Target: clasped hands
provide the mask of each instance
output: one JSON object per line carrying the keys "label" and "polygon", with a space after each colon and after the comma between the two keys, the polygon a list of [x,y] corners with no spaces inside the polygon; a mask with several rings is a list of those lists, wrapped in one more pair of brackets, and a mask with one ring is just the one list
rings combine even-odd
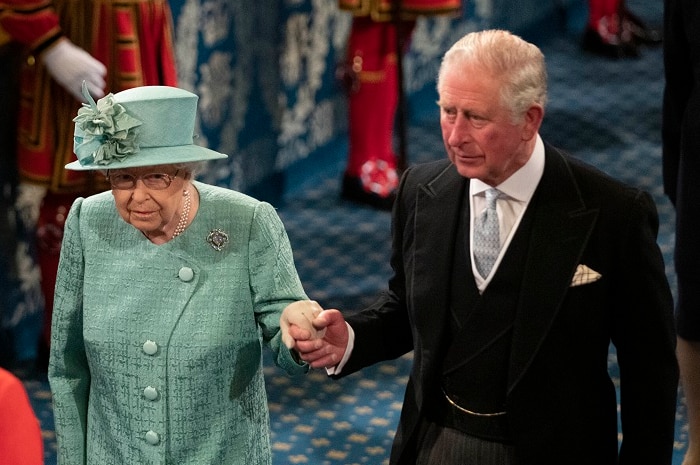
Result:
{"label": "clasped hands", "polygon": [[324,310],[316,301],[306,300],[295,302],[289,305],[283,310],[280,320],[283,342],[291,350],[295,350],[303,361],[307,362],[312,368],[327,368],[336,366],[341,360],[347,347],[349,334],[347,326],[341,312],[335,309]]}

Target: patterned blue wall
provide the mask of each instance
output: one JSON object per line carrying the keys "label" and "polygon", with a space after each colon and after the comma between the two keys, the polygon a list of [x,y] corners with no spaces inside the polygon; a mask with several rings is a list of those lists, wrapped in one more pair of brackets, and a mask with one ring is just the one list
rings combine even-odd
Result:
{"label": "patterned blue wall", "polygon": [[[285,189],[285,173],[303,161],[305,171],[326,162],[328,148],[346,138],[346,102],[335,76],[336,63],[343,58],[351,17],[338,9],[335,0],[172,0],[177,57],[180,85],[200,95],[199,143],[229,155],[229,159],[212,163],[200,178],[206,182],[229,187],[274,202],[279,200]],[[411,117],[431,116],[436,109],[433,103],[434,81],[440,57],[451,44],[468,31],[488,27],[501,27],[524,32],[549,21],[555,13],[575,0],[554,0],[476,0],[466,2],[462,18],[436,18],[419,21],[412,39],[410,51],[404,60],[405,84]]]}

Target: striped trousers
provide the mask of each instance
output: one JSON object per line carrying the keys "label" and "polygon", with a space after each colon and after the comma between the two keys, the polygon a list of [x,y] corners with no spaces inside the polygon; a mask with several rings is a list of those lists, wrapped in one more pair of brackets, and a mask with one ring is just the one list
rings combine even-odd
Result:
{"label": "striped trousers", "polygon": [[422,437],[416,464],[418,465],[514,465],[514,453],[512,445],[489,441],[465,434],[458,430],[442,426],[433,422],[424,420]]}

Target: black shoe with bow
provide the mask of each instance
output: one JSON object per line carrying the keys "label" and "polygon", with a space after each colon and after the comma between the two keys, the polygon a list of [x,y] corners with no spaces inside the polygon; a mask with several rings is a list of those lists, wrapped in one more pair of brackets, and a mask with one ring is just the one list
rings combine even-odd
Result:
{"label": "black shoe with bow", "polygon": [[344,174],[342,183],[341,198],[352,202],[362,204],[380,210],[391,210],[395,199],[395,191],[390,192],[385,196],[366,190],[363,185],[362,181],[359,177],[355,177]]}

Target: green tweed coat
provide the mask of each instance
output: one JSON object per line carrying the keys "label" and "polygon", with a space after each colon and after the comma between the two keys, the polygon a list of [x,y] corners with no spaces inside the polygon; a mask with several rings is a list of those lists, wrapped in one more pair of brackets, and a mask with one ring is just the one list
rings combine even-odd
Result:
{"label": "green tweed coat", "polygon": [[[161,464],[198,465],[271,464],[269,418],[262,366],[262,347],[268,345],[276,355],[275,362],[289,374],[306,373],[308,366],[297,363],[282,342],[278,319],[285,305],[306,297],[296,271],[289,241],[280,219],[270,205],[233,191],[195,182],[202,202],[195,218],[183,234],[158,247],[119,217],[110,191],[76,201],[68,215],[60,261],[53,318],[49,377],[53,394],[59,465],[144,465]],[[219,229],[229,239],[218,251],[206,238]]]}

